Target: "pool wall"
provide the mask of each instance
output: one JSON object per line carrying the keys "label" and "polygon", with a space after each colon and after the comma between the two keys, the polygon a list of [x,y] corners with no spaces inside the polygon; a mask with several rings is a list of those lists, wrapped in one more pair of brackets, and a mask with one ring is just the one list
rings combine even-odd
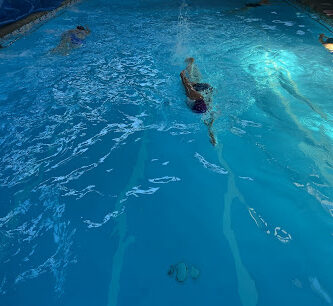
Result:
{"label": "pool wall", "polygon": [[[64,8],[79,2],[79,0],[64,0],[58,5],[54,8],[50,10],[46,10],[23,15],[26,17],[21,18],[14,22],[8,23],[4,20],[0,20],[0,39],[5,39],[12,35],[19,35],[24,33],[28,31],[33,28],[33,26],[55,16],[58,12]],[[0,16],[4,9],[3,6],[0,9]]]}

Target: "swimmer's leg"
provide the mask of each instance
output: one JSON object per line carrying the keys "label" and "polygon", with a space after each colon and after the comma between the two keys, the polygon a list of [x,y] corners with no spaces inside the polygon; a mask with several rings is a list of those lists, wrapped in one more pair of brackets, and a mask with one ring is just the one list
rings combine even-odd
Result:
{"label": "swimmer's leg", "polygon": [[208,129],[210,141],[213,146],[216,146],[217,142],[216,138],[211,128]]}
{"label": "swimmer's leg", "polygon": [[213,131],[213,124],[215,120],[215,119],[211,113],[211,118],[210,116],[209,120],[205,120],[205,123],[208,128],[208,132],[211,144],[214,146],[217,144],[217,141]]}

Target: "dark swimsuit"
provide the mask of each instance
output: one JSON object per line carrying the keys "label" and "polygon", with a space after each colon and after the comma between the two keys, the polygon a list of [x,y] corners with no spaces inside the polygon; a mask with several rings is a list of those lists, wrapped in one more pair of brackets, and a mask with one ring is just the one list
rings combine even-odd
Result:
{"label": "dark swimsuit", "polygon": [[262,5],[258,3],[257,3],[248,3],[247,2],[246,7],[258,7]]}
{"label": "dark swimsuit", "polygon": [[81,45],[83,44],[83,40],[79,38],[74,34],[72,34],[70,35],[71,43],[77,45]]}
{"label": "dark swimsuit", "polygon": [[328,38],[325,43],[326,44],[333,44],[333,38]]}
{"label": "dark swimsuit", "polygon": [[202,99],[197,99],[199,100],[195,100],[193,106],[191,108],[193,112],[198,113],[205,113],[207,110],[207,106],[204,100]]}
{"label": "dark swimsuit", "polygon": [[[192,111],[198,113],[205,113],[207,110],[207,106],[204,100],[202,99],[198,99],[197,101],[196,99],[192,107]],[[212,88],[209,84],[205,83],[196,83],[192,85],[193,87],[196,91],[200,92],[208,90],[212,90]]]}

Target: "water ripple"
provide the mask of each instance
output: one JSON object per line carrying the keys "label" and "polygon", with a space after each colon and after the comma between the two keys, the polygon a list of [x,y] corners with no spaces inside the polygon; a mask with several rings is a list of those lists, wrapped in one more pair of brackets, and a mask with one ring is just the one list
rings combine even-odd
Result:
{"label": "water ripple", "polygon": [[117,210],[107,214],[108,215],[105,215],[102,222],[101,223],[93,222],[90,220],[84,220],[83,222],[87,224],[88,224],[88,228],[97,228],[102,226],[108,222],[110,220],[118,217],[124,213],[125,211],[125,206],[123,206],[119,211]]}
{"label": "water ripple", "polygon": [[273,227],[273,228],[265,221],[263,217],[259,214],[252,208],[248,208],[248,211],[251,217],[254,221],[259,229],[263,230],[267,235],[273,234],[273,236],[283,243],[287,243],[291,241],[292,239],[291,235],[285,230],[280,227],[281,226]]}
{"label": "water ripple", "polygon": [[164,176],[165,177],[150,179],[148,179],[149,182],[157,184],[167,184],[165,183],[180,181],[180,178],[176,177]]}
{"label": "water ripple", "polygon": [[215,164],[209,162],[205,160],[205,158],[198,153],[196,152],[194,156],[195,157],[197,158],[204,167],[212,171],[213,172],[220,174],[224,174],[222,175],[228,174],[228,171],[221,167]]}
{"label": "water ripple", "polygon": [[153,194],[161,188],[157,187],[150,187],[147,189],[140,189],[141,186],[134,186],[131,191],[126,192],[126,196],[132,196],[139,197],[139,195],[149,195]]}

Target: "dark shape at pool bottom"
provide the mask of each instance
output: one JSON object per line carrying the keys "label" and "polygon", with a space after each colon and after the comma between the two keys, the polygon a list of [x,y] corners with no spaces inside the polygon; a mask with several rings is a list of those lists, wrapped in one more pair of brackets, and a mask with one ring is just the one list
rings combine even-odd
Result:
{"label": "dark shape at pool bottom", "polygon": [[175,278],[177,281],[182,283],[185,282],[188,277],[190,277],[195,280],[196,279],[200,276],[200,272],[197,268],[192,265],[188,266],[186,263],[182,262],[179,263],[174,265],[171,265],[168,272],[169,277],[170,276],[173,276],[175,273]]}

